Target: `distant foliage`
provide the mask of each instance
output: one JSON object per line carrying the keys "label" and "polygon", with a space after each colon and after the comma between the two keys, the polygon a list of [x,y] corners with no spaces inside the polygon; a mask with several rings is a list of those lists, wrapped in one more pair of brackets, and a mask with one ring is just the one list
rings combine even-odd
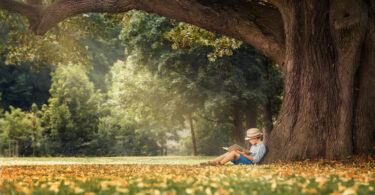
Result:
{"label": "distant foliage", "polygon": [[135,65],[129,61],[126,63],[119,61],[112,67],[111,74],[112,85],[108,92],[108,98],[104,107],[106,114],[100,119],[99,130],[99,142],[110,150],[112,155],[166,155],[167,151],[166,140],[173,137],[173,126],[169,125],[167,120],[162,120],[166,116],[159,116],[153,109],[152,101],[158,101],[154,98],[151,102],[152,97],[157,97],[154,93],[154,87],[160,87],[155,84],[155,79],[150,73],[139,70],[135,70]]}
{"label": "distant foliage", "polygon": [[88,75],[91,81],[94,83],[95,89],[99,89],[103,92],[106,92],[108,87],[111,85],[108,75],[111,68],[116,61],[125,59],[125,49],[118,37],[121,29],[121,25],[120,24],[115,27],[109,28],[111,29],[106,29],[108,35],[105,37],[98,37],[83,39],[82,41],[84,45],[88,48],[88,54],[89,56],[88,61],[91,66],[89,68]]}
{"label": "distant foliage", "polygon": [[94,86],[89,80],[84,69],[78,65],[60,65],[52,76],[51,97],[48,101],[50,103],[42,108],[44,114],[42,120],[44,128],[43,134],[45,138],[45,143],[44,148],[46,153],[51,154],[71,155],[80,154],[90,154],[90,152],[95,153],[95,150],[90,149],[90,143],[98,132],[99,114],[99,110],[101,102],[101,93],[94,91]]}
{"label": "distant foliage", "polygon": [[9,12],[4,10],[0,10],[0,25],[5,32],[9,31],[0,43],[0,54],[6,57],[5,64],[19,64],[26,61],[38,62],[33,65],[38,68],[42,67],[47,64],[70,63],[88,65],[88,49],[81,41],[81,39],[97,36],[105,36],[104,24],[103,19],[96,14],[86,14],[70,18],[59,24],[54,28],[49,31],[43,36],[38,36],[28,30],[27,19],[19,14]]}
{"label": "distant foliage", "polygon": [[215,61],[217,57],[222,57],[225,55],[229,56],[233,54],[233,50],[238,49],[242,45],[242,41],[235,40],[236,39],[214,33],[193,25],[181,22],[168,32],[165,33],[165,38],[173,42],[172,47],[174,49],[189,47],[202,46],[209,46],[215,49],[206,56],[211,60],[209,61]]}
{"label": "distant foliage", "polygon": [[14,107],[20,108],[24,110],[30,110],[32,103],[36,103],[40,107],[48,101],[49,95],[49,90],[51,86],[51,78],[50,74],[53,69],[50,65],[48,65],[40,71],[33,70],[31,67],[32,63],[23,63],[20,65],[6,65],[0,60],[0,93],[2,94],[2,98],[0,101],[0,107],[8,111],[11,104]]}
{"label": "distant foliage", "polygon": [[[221,148],[235,143],[233,132],[233,126],[229,123],[220,123],[210,122],[206,120],[202,119],[197,119],[195,127],[196,131],[195,132],[197,144],[197,149],[199,154],[203,156],[220,155],[227,152]],[[182,140],[181,139],[180,146],[184,154],[189,155],[191,154],[191,136],[188,136]]]}
{"label": "distant foliage", "polygon": [[33,108],[30,112],[24,112],[19,108],[15,108],[10,105],[10,111],[5,112],[4,118],[0,120],[0,150],[3,155],[8,155],[8,140],[18,140],[19,154],[21,156],[26,156],[37,155],[39,150],[38,149],[41,141],[37,139],[40,137],[42,130],[40,123],[40,113],[36,105],[34,103]]}

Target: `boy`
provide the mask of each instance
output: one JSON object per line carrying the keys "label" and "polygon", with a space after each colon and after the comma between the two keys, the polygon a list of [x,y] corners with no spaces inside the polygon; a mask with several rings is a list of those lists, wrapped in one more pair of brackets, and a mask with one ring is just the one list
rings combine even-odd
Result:
{"label": "boy", "polygon": [[226,153],[222,155],[211,161],[201,163],[201,165],[223,165],[230,161],[234,163],[235,165],[240,164],[255,164],[259,162],[262,158],[266,152],[266,148],[261,139],[262,134],[260,133],[259,129],[255,128],[251,128],[247,130],[247,135],[245,139],[249,141],[252,145],[250,149],[250,155],[249,153],[237,150],[229,152]]}

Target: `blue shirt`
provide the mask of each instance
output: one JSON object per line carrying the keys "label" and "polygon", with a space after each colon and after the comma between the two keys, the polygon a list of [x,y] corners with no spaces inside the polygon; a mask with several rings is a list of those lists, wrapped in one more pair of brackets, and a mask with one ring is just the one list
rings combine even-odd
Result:
{"label": "blue shirt", "polygon": [[252,145],[250,149],[251,154],[250,155],[254,160],[253,159],[253,163],[258,163],[263,157],[266,152],[266,148],[263,142],[259,142],[259,143]]}

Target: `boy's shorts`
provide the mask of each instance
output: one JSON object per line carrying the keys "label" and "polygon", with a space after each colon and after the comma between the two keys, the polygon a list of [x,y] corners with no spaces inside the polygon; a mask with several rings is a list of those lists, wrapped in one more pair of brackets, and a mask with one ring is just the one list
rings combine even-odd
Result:
{"label": "boy's shorts", "polygon": [[252,161],[251,161],[242,155],[240,153],[240,155],[239,159],[235,159],[230,162],[232,162],[236,165],[240,164],[244,164],[249,165],[253,164]]}

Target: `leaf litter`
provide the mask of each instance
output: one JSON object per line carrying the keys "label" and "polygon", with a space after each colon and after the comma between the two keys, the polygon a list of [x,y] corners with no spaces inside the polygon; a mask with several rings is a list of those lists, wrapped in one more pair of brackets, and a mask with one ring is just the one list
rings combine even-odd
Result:
{"label": "leaf litter", "polygon": [[46,165],[6,165],[1,167],[0,178],[0,194],[124,194],[254,194],[375,194],[375,160],[366,160],[336,161],[319,160],[311,161],[281,162],[265,165],[241,165],[211,166],[163,164],[68,164]]}

